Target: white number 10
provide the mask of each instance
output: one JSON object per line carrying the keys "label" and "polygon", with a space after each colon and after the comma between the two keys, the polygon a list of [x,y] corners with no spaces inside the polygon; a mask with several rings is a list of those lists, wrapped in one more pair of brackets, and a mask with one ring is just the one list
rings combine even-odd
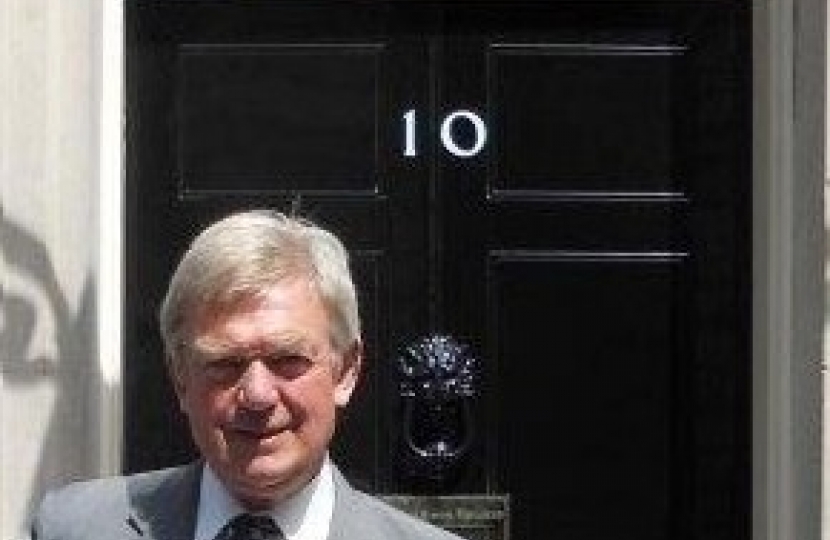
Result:
{"label": "white number 10", "polygon": [[[483,120],[476,114],[468,110],[456,110],[446,116],[441,124],[440,135],[441,141],[445,149],[455,157],[467,158],[477,155],[483,148],[487,138],[487,129]],[[416,109],[410,109],[403,114],[404,126],[404,136],[403,155],[407,157],[417,157],[416,124]],[[462,148],[455,142],[452,129],[455,121],[466,120],[472,125],[475,131],[475,141],[469,148]]]}

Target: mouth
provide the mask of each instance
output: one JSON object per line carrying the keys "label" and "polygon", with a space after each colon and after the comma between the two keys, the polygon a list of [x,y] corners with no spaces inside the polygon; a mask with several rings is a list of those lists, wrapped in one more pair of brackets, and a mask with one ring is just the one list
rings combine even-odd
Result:
{"label": "mouth", "polygon": [[236,413],[226,424],[224,430],[229,436],[243,444],[260,446],[273,444],[282,433],[290,430],[289,423],[279,415],[259,414],[243,410]]}
{"label": "mouth", "polygon": [[279,434],[280,430],[273,428],[260,428],[248,426],[232,426],[228,429],[236,436],[243,439],[258,441],[265,441],[273,438]]}

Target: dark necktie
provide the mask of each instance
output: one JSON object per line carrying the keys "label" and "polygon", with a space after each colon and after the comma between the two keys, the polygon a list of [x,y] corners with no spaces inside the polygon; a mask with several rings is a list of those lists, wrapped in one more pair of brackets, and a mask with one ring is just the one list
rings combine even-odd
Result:
{"label": "dark necktie", "polygon": [[239,514],[227,523],[217,536],[215,540],[284,540],[284,536],[279,528],[271,517],[258,515],[246,514]]}

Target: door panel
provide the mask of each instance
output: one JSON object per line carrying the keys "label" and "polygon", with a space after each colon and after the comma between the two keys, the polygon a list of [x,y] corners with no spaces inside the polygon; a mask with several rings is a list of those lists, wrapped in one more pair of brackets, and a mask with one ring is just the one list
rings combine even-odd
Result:
{"label": "door panel", "polygon": [[179,177],[185,192],[252,192],[291,191],[310,194],[354,195],[376,192],[379,177],[378,126],[379,105],[378,86],[380,46],[348,44],[211,45],[182,44],[177,51],[177,156],[179,160]]}
{"label": "door panel", "polygon": [[[617,193],[672,193],[678,190],[673,152],[678,136],[672,101],[678,93],[671,90],[676,85],[684,51],[681,47],[668,45],[526,43],[522,44],[494,44],[488,52],[491,102],[489,109],[498,115],[497,168],[492,189],[502,196],[541,195],[555,191]],[[538,136],[538,144],[525,144],[528,131]]]}
{"label": "door panel", "polygon": [[[352,250],[367,346],[367,367],[356,402],[344,416],[333,455],[354,483],[377,494],[509,496],[509,532],[512,539],[560,538],[749,539],[750,492],[749,299],[750,217],[749,9],[737,2],[251,2],[139,1],[127,5],[127,188],[126,469],[132,471],[186,461],[195,456],[165,378],[154,314],[175,260],[200,226],[233,209],[256,206],[296,209],[339,233]],[[423,338],[446,335],[458,341],[455,373],[469,391],[436,414],[426,412],[400,367]],[[412,444],[465,441],[457,457],[419,457]]]}
{"label": "door panel", "polygon": [[[688,374],[688,353],[683,347],[688,301],[680,295],[686,285],[683,256],[534,253],[495,253],[491,263],[493,306],[491,334],[497,335],[498,372],[502,395],[498,412],[508,430],[502,437],[501,452],[504,457],[504,483],[525,497],[514,501],[516,514],[524,517],[513,525],[519,537],[539,539],[549,525],[558,530],[578,529],[582,538],[602,537],[610,531],[625,531],[625,538],[674,538],[670,516],[676,495],[685,490],[677,467],[688,453],[679,443],[686,427],[677,409],[682,396],[682,382]],[[542,445],[538,433],[546,433],[550,441]],[[521,411],[540,411],[523,419]],[[537,439],[535,446],[520,443]],[[529,322],[527,313],[538,314]]]}

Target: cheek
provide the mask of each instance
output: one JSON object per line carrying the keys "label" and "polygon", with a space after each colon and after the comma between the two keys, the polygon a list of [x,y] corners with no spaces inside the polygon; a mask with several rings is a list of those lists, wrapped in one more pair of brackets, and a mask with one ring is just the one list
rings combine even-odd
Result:
{"label": "cheek", "polygon": [[191,386],[187,392],[180,396],[180,403],[183,411],[189,418],[191,422],[204,427],[224,423],[231,415],[233,408],[233,395],[228,391],[216,390]]}
{"label": "cheek", "polygon": [[331,379],[323,376],[302,380],[297,380],[292,384],[285,386],[281,394],[283,403],[287,408],[297,411],[302,411],[304,416],[309,417],[326,418],[331,415],[330,411],[334,409],[334,396],[335,390]]}

